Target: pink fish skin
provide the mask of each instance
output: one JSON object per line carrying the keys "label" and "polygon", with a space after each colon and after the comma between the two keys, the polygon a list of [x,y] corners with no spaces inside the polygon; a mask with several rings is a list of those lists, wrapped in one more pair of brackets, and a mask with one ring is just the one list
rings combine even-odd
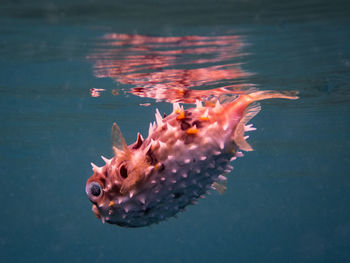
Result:
{"label": "pink fish skin", "polygon": [[256,129],[246,123],[260,111],[260,107],[255,101],[273,98],[298,99],[295,92],[256,91],[249,94],[242,94],[233,100],[225,102],[208,103],[204,106],[197,100],[195,108],[185,109],[177,103],[173,103],[173,112],[168,116],[164,118],[156,110],[156,122],[150,124],[148,137],[144,140],[139,133],[135,143],[127,146],[118,126],[114,124],[111,132],[115,142],[114,150],[115,156],[110,159],[102,157],[106,164],[102,168],[92,164],[93,174],[86,183],[86,192],[92,204],[92,210],[98,218],[105,222],[125,227],[140,227],[150,225],[174,216],[190,204],[194,204],[198,198],[203,196],[214,187],[220,190],[220,183],[226,180],[226,175],[230,173],[233,168],[229,163],[244,154],[239,150],[252,151],[251,147],[246,141],[245,132]]}

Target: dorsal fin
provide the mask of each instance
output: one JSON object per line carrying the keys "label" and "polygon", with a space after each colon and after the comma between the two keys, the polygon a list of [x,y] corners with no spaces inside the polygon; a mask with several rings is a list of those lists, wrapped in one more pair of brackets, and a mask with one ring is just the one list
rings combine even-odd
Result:
{"label": "dorsal fin", "polygon": [[128,152],[129,150],[125,140],[119,127],[116,123],[113,123],[112,129],[112,133],[111,137],[113,148],[115,148],[120,151]]}

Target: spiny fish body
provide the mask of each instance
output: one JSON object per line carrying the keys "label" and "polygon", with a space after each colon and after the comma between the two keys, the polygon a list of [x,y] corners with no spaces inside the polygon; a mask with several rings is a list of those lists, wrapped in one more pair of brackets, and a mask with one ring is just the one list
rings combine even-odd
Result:
{"label": "spiny fish body", "polygon": [[214,187],[219,190],[227,176],[233,169],[230,162],[243,155],[240,150],[251,151],[252,149],[246,141],[247,137],[244,133],[256,129],[246,123],[260,111],[260,106],[254,102],[265,99],[276,98],[296,99],[295,93],[268,91],[258,91],[248,94],[241,94],[235,99],[221,104],[218,99],[215,103],[204,106],[197,100],[195,108],[185,109],[177,103],[173,104],[173,112],[168,116],[163,118],[157,109],[156,114],[156,122],[150,124],[148,137],[144,140],[139,133],[135,143],[127,146],[118,126],[114,123],[112,135],[116,143],[114,149],[115,155],[112,159],[103,158],[106,164],[102,168],[92,164],[94,173],[88,180],[86,186],[86,192],[93,205],[92,209],[96,216],[105,222],[127,227],[140,227],[159,222],[175,215],[184,209],[187,205],[195,203],[198,198],[202,197]]}

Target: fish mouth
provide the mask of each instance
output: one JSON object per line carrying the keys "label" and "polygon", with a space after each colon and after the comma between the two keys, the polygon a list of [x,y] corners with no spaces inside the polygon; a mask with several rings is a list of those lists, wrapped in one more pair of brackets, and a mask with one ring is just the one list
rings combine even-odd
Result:
{"label": "fish mouth", "polygon": [[101,216],[96,204],[93,204],[92,207],[91,211],[92,209],[92,211],[98,219],[101,219]]}

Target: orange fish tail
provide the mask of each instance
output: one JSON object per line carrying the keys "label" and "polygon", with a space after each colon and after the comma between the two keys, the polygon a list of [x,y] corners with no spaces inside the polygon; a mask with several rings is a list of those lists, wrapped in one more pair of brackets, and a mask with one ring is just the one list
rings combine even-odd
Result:
{"label": "orange fish tail", "polygon": [[289,99],[297,99],[300,97],[296,96],[298,93],[298,91],[281,91],[283,92],[268,90],[266,91],[258,91],[248,94],[240,95],[237,99],[232,102],[232,104],[231,108],[237,113],[243,113],[246,108],[252,103],[258,101],[268,99],[278,98]]}
{"label": "orange fish tail", "polygon": [[258,101],[262,100],[275,98],[292,99],[298,99],[299,97],[297,96],[298,92],[299,91],[276,91],[269,90],[265,91],[257,91],[247,95],[246,96],[250,97],[252,101]]}
{"label": "orange fish tail", "polygon": [[250,94],[240,95],[236,100],[231,103],[229,113],[230,116],[241,117],[234,131],[233,139],[239,148],[245,151],[251,151],[253,150],[249,143],[245,140],[244,135],[246,125],[261,109],[259,103],[253,103],[262,100],[275,98],[292,99],[298,99],[297,91],[286,91],[282,92],[267,90],[269,91],[257,91]]}

